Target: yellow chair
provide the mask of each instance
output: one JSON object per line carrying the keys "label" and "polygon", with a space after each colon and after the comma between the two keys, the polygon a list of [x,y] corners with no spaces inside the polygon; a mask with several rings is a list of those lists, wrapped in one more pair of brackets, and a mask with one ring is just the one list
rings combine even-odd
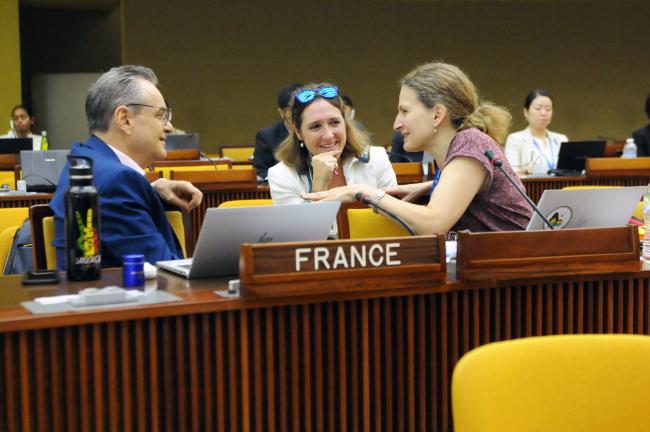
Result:
{"label": "yellow chair", "polygon": [[609,431],[626,432],[650,430],[650,399],[647,392],[650,387],[650,337],[638,335],[564,335],[535,337],[493,343],[476,348],[462,357],[455,367],[452,379],[452,406],[455,432],[566,431]]}
{"label": "yellow chair", "polygon": [[16,182],[15,173],[12,169],[12,171],[6,171],[2,170],[4,171],[0,171],[0,185],[4,184],[8,184],[12,189],[15,189]]}
{"label": "yellow chair", "polygon": [[243,200],[236,200],[226,201],[219,204],[217,208],[230,208],[234,207],[255,206],[264,206],[273,204],[272,199],[245,199]]}
{"label": "yellow chair", "polygon": [[[215,165],[207,165],[204,164],[200,165],[176,166],[154,167],[154,172],[158,172],[161,173],[163,178],[167,179],[171,179],[171,171],[181,172],[188,171],[209,171],[215,169]],[[230,169],[229,164],[223,163],[216,163],[216,170],[226,170]]]}
{"label": "yellow chair", "polygon": [[231,159],[236,162],[250,162],[253,156],[255,148],[254,146],[232,146],[228,147],[221,147],[219,153],[220,151],[220,157],[227,157]]}
{"label": "yellow chair", "polygon": [[0,232],[7,228],[14,226],[21,226],[25,220],[29,217],[29,207],[18,207],[16,208],[4,208],[0,209]]}
{"label": "yellow chair", "polygon": [[347,210],[350,239],[378,238],[383,237],[409,236],[410,235],[406,229],[381,214],[376,213],[371,209],[349,209]]}
{"label": "yellow chair", "polygon": [[[42,218],[43,238],[45,249],[45,253],[47,265],[47,269],[57,269],[57,263],[56,248],[52,245],[55,235],[54,221],[52,216]],[[183,255],[187,257],[185,243],[185,234],[182,213],[179,211],[167,211],[166,214],[169,222],[181,245],[183,251]]]}
{"label": "yellow chair", "polygon": [[184,257],[187,257],[185,242],[185,232],[183,220],[183,214],[179,211],[167,211],[166,214],[168,220],[181,245]]}
{"label": "yellow chair", "polygon": [[12,226],[4,229],[0,234],[0,274],[4,274],[6,263],[7,258],[16,232],[21,226]]}
{"label": "yellow chair", "polygon": [[51,216],[47,217],[42,219],[43,230],[43,239],[45,247],[45,253],[46,259],[47,269],[57,269],[57,259],[56,248],[52,244],[53,239],[54,241],[55,235],[54,218]]}

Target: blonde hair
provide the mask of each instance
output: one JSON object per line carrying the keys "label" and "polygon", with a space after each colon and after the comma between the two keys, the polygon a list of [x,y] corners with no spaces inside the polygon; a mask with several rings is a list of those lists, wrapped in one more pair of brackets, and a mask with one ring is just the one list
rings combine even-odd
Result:
{"label": "blonde hair", "polygon": [[302,125],[302,112],[317,99],[323,99],[339,110],[344,119],[346,134],[346,142],[341,155],[341,160],[345,160],[350,157],[359,157],[369,148],[371,141],[367,133],[359,128],[352,119],[348,118],[344,109],[344,104],[339,94],[333,98],[324,98],[317,92],[314,99],[304,104],[296,100],[295,95],[303,90],[315,90],[324,86],[332,86],[328,83],[311,84],[303,85],[293,93],[286,112],[286,117],[289,122],[289,133],[287,137],[278,147],[275,153],[275,158],[303,174],[307,172],[311,156],[306,147],[300,147],[301,142],[297,135]]}
{"label": "blonde hair", "polygon": [[499,145],[504,143],[511,123],[512,117],[506,109],[489,102],[480,100],[475,87],[466,74],[456,66],[441,62],[431,62],[417,67],[403,77],[400,81],[400,85],[405,86],[415,91],[420,101],[430,109],[437,104],[445,105],[453,127],[459,131],[471,128],[477,128],[491,136]]}

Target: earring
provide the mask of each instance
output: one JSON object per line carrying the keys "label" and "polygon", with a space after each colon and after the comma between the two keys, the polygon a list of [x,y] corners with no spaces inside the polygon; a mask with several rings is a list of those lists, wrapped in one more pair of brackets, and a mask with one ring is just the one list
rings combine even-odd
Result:
{"label": "earring", "polygon": [[299,146],[302,148],[304,148],[304,144],[301,140]]}
{"label": "earring", "polygon": [[438,131],[437,127],[436,129],[435,127],[433,130],[434,133],[437,133]]}

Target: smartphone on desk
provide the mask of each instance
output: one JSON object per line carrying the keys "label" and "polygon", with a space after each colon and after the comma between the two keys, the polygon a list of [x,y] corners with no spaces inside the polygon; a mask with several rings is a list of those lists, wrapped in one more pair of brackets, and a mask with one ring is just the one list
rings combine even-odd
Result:
{"label": "smartphone on desk", "polygon": [[25,285],[58,284],[60,280],[58,272],[55,270],[29,270],[23,274],[22,284]]}

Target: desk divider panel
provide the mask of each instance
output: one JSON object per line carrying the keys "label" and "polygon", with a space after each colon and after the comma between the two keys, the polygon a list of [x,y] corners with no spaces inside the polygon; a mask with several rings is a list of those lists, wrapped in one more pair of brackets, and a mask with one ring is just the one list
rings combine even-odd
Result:
{"label": "desk divider panel", "polygon": [[167,150],[167,155],[165,160],[169,161],[176,160],[194,160],[199,159],[200,153],[199,149],[180,149],[176,150]]}
{"label": "desk divider panel", "polygon": [[477,233],[458,232],[457,267],[457,278],[462,281],[506,280],[521,279],[523,273],[527,273],[530,278],[553,276],[637,271],[639,267],[640,244],[638,230],[636,227],[589,228],[556,230]]}
{"label": "desk divider panel", "polygon": [[189,181],[202,190],[229,190],[254,189],[258,186],[255,172],[252,168],[248,170],[218,170],[210,169],[206,167],[206,171],[171,171],[170,175],[172,180],[182,180]]}
{"label": "desk divider panel", "polygon": [[650,157],[640,157],[630,159],[613,157],[613,158],[586,158],[585,168],[587,177],[647,177],[650,173]]}
{"label": "desk divider panel", "polygon": [[247,296],[271,297],[381,289],[390,286],[396,288],[433,287],[446,282],[446,262],[444,238],[433,236],[397,237],[374,239],[262,244],[241,244],[240,257],[241,295]]}

